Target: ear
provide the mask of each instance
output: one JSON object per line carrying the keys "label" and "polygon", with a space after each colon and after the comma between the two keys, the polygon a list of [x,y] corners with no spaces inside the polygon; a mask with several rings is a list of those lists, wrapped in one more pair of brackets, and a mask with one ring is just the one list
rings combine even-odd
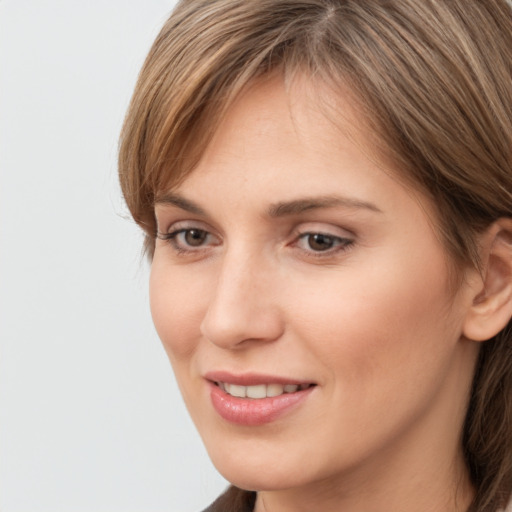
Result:
{"label": "ear", "polygon": [[492,224],[482,236],[480,245],[481,255],[481,271],[475,283],[472,304],[465,319],[463,327],[463,335],[468,339],[476,341],[485,341],[499,333],[508,323],[512,316],[512,219],[503,218]]}

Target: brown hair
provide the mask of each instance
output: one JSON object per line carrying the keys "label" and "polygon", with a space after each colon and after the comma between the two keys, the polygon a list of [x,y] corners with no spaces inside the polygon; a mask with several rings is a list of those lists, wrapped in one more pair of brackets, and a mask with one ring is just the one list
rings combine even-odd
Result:
{"label": "brown hair", "polygon": [[[152,255],[156,233],[154,202],[157,193],[182,179],[195,166],[226,109],[240,91],[252,81],[271,72],[281,72],[286,77],[298,71],[334,87],[345,85],[355,94],[365,118],[386,153],[406,177],[432,199],[438,210],[438,228],[449,253],[459,268],[479,263],[475,236],[500,217],[512,217],[512,12],[506,0],[189,0],[180,2],[157,38],[142,69],[121,136],[119,167],[122,190],[134,220],[145,230],[147,251]],[[506,503],[512,488],[512,325],[482,345],[463,434],[466,459],[477,494],[470,511],[494,512]]]}

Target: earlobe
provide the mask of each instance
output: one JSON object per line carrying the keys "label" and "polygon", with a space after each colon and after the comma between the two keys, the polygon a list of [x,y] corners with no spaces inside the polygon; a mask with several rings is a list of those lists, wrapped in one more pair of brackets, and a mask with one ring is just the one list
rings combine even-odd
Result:
{"label": "earlobe", "polygon": [[504,218],[495,222],[484,234],[482,238],[481,248],[482,260],[481,277],[474,289],[473,302],[465,319],[463,330],[463,335],[468,339],[475,341],[484,341],[493,337],[506,327],[512,316],[512,219]]}

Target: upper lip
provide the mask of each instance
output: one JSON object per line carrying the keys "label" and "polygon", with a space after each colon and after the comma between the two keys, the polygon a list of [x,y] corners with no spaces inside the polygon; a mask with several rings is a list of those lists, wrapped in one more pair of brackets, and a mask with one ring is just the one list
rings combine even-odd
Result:
{"label": "upper lip", "polygon": [[294,385],[309,384],[314,384],[314,382],[308,380],[292,378],[267,374],[251,373],[236,374],[226,371],[219,370],[207,372],[204,376],[204,378],[212,382],[220,382],[238,385],[247,386],[266,384],[280,384],[285,385],[290,384]]}

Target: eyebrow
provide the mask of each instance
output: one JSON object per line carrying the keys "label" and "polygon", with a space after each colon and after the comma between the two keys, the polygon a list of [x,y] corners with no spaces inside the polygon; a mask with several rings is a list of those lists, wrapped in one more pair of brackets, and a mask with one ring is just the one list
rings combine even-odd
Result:
{"label": "eyebrow", "polygon": [[176,194],[166,194],[156,198],[155,201],[155,205],[161,204],[168,205],[172,205],[177,207],[183,210],[199,215],[206,216],[206,211],[194,202]]}
{"label": "eyebrow", "polygon": [[[275,203],[268,208],[268,215],[273,218],[295,215],[302,213],[309,210],[338,207],[339,206],[352,209],[366,209],[378,213],[382,213],[382,210],[372,203],[355,198],[336,196],[321,196],[317,197],[307,197],[294,200]],[[166,204],[175,206],[185,211],[202,216],[208,216],[207,212],[196,203],[177,194],[169,193],[155,199],[155,205],[162,204]]]}
{"label": "eyebrow", "polygon": [[276,203],[270,206],[268,214],[272,217],[280,217],[290,215],[296,215],[309,210],[325,208],[331,208],[339,206],[352,209],[366,209],[378,213],[382,213],[382,210],[372,203],[354,198],[338,196],[322,196],[318,197],[308,197],[290,201]]}

